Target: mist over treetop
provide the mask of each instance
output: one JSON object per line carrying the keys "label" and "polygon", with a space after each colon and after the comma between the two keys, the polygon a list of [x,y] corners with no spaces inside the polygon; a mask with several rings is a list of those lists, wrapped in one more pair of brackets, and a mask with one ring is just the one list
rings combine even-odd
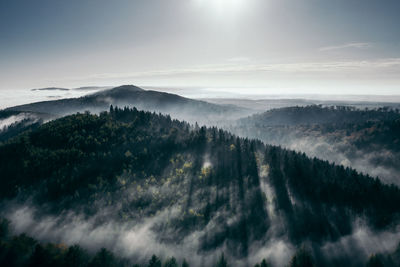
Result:
{"label": "mist over treetop", "polygon": [[[330,261],[321,247],[327,242],[333,242],[354,232],[354,221],[361,218],[369,228],[379,231],[394,231],[398,223],[400,211],[397,204],[400,199],[400,190],[396,187],[382,184],[379,180],[359,174],[355,171],[275,146],[265,145],[259,141],[243,139],[218,129],[195,126],[162,115],[126,108],[122,109],[111,107],[110,111],[94,115],[88,113],[71,115],[47,123],[8,141],[0,146],[0,170],[3,178],[0,192],[2,200],[16,199],[19,204],[32,200],[34,204],[43,207],[29,220],[34,226],[37,217],[46,216],[55,216],[52,225],[46,227],[49,237],[58,235],[52,231],[60,224],[73,225],[74,218],[79,215],[82,221],[88,220],[96,227],[112,222],[121,229],[137,227],[155,238],[148,241],[160,243],[159,252],[164,253],[167,248],[173,251],[175,246],[187,247],[197,258],[223,250],[228,256],[240,261],[245,259],[254,260],[259,250],[275,244],[269,241],[283,239],[294,245],[312,241],[314,254],[324,261]],[[279,262],[283,259],[275,258],[271,255],[273,262]],[[68,212],[76,214],[72,217],[65,217]],[[134,248],[125,253],[137,253]]]}

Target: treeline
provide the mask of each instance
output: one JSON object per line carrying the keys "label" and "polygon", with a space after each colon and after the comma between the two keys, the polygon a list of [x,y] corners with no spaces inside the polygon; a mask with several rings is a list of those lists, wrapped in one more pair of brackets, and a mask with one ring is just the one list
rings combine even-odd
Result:
{"label": "treeline", "polygon": [[321,105],[311,105],[303,107],[298,106],[273,109],[260,114],[257,114],[238,120],[238,125],[256,126],[254,127],[263,126],[290,125],[300,125],[321,124],[328,123],[332,124],[357,123],[369,121],[377,121],[394,120],[400,118],[400,113],[399,109],[392,109],[387,107],[374,109],[358,109],[354,107],[344,106],[336,106],[324,107]]}

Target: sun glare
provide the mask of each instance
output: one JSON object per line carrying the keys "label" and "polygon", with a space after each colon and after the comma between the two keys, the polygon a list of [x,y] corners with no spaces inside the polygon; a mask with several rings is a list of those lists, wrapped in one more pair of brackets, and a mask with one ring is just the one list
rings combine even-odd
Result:
{"label": "sun glare", "polygon": [[250,1],[246,0],[194,0],[196,4],[203,8],[205,8],[212,12],[214,12],[218,15],[234,15],[239,13],[246,7],[246,3]]}

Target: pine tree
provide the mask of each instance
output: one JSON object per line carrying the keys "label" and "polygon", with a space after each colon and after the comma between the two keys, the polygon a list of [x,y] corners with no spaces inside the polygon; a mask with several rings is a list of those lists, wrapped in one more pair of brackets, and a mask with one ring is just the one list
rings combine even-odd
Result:
{"label": "pine tree", "polygon": [[153,255],[149,261],[148,266],[149,267],[160,267],[162,266],[161,261],[156,255]]}

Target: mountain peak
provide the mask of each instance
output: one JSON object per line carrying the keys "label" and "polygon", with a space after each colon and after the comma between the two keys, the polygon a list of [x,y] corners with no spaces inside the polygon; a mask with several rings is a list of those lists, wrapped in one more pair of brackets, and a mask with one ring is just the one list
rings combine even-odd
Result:
{"label": "mountain peak", "polygon": [[143,91],[145,90],[141,88],[133,85],[120,85],[122,86],[115,87],[109,90],[112,91]]}
{"label": "mountain peak", "polygon": [[110,97],[123,98],[130,95],[130,94],[138,92],[144,92],[145,90],[139,87],[132,85],[124,85],[116,87],[110,89],[101,91],[93,94],[95,96],[106,96]]}

